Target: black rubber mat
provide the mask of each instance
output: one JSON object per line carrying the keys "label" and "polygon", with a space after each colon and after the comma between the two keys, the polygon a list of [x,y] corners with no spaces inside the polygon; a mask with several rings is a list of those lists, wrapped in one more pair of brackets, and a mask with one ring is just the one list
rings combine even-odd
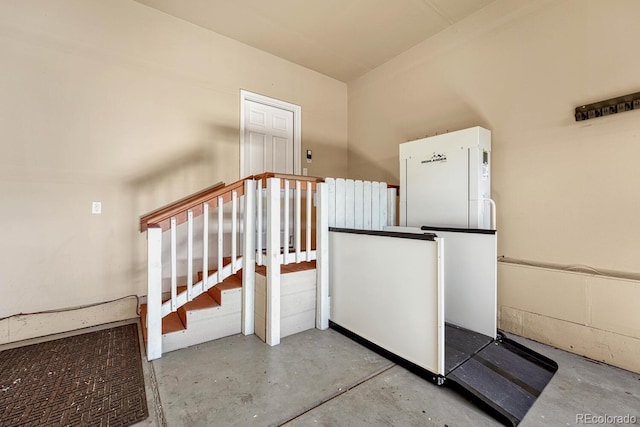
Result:
{"label": "black rubber mat", "polygon": [[7,350],[0,352],[0,426],[127,426],[148,418],[148,412],[138,337],[137,324],[130,324],[118,327]]}
{"label": "black rubber mat", "polygon": [[447,380],[445,384],[452,386],[479,403],[497,418],[507,425],[517,426],[524,417],[555,373],[558,367],[555,362],[503,336],[499,336],[498,340],[486,346],[447,375]]}

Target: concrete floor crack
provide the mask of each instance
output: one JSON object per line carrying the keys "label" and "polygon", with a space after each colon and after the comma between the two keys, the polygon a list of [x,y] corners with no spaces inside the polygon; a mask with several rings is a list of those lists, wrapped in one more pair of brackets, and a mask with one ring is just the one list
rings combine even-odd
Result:
{"label": "concrete floor crack", "polygon": [[149,370],[150,387],[153,395],[153,400],[155,412],[159,427],[167,427],[167,423],[162,406],[154,367],[152,362],[148,362]]}
{"label": "concrete floor crack", "polygon": [[346,387],[340,389],[334,393],[314,404],[295,415],[283,421],[273,424],[273,426],[283,426],[291,422],[305,414],[329,402],[355,388],[375,378],[397,365],[394,363],[390,363]]}

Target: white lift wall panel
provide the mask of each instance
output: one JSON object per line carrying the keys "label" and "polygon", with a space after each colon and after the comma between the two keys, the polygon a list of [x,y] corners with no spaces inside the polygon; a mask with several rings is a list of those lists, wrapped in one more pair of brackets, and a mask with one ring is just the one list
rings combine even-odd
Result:
{"label": "white lift wall panel", "polygon": [[497,232],[490,230],[446,229],[430,228],[423,229],[411,227],[385,227],[385,231],[416,233],[418,234],[433,233],[445,241],[445,250],[444,273],[446,278],[445,287],[445,318],[446,322],[474,331],[495,339],[497,330]]}
{"label": "white lift wall panel", "polygon": [[353,230],[330,231],[329,236],[330,271],[331,321],[369,341],[433,373],[444,375],[444,286],[442,250],[442,242],[403,237],[394,237],[389,233],[371,231],[358,233]]}

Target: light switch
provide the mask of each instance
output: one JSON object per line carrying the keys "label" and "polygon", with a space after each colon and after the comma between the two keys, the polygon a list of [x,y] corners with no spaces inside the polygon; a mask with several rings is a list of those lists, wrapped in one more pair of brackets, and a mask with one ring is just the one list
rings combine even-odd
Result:
{"label": "light switch", "polygon": [[306,150],[306,159],[307,163],[311,163],[312,161],[312,150]]}
{"label": "light switch", "polygon": [[92,203],[92,214],[101,214],[101,202],[97,201],[93,202]]}

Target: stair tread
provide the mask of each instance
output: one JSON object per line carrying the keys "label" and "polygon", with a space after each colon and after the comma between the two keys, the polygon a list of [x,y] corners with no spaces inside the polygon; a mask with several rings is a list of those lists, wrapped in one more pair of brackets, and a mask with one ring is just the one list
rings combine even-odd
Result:
{"label": "stair tread", "polygon": [[[182,330],[186,329],[182,321],[176,312],[173,312],[166,316],[162,320],[162,334],[165,334]],[[147,308],[147,304],[145,303],[140,305],[140,313],[142,321],[143,333],[145,343],[147,338],[147,327],[146,320]]]}
{"label": "stair tread", "polygon": [[182,308],[187,311],[198,310],[210,308],[214,307],[218,307],[219,305],[208,293],[204,292],[190,302],[186,303]]}
{"label": "stair tread", "polygon": [[[314,259],[313,261],[294,263],[290,263],[285,265],[281,265],[281,274],[285,274],[315,269],[316,267],[316,262]],[[266,276],[266,265],[256,265],[255,269],[256,273],[261,275]]]}
{"label": "stair tread", "polygon": [[220,291],[228,290],[233,289],[240,288],[242,287],[242,283],[241,279],[236,276],[232,275],[232,276],[227,277],[224,281],[215,285]]}

